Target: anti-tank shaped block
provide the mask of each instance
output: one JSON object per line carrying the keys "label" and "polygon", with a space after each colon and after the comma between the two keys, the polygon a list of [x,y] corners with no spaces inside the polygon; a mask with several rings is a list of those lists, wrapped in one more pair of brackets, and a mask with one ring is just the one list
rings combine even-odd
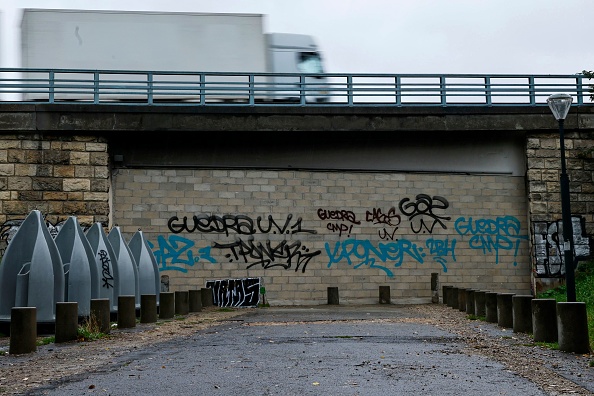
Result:
{"label": "anti-tank shaped block", "polygon": [[16,306],[36,308],[37,323],[47,322],[51,323],[55,321],[55,311],[56,303],[64,301],[65,279],[63,265],[60,254],[43,218],[40,211],[33,209],[25,219],[9,243],[0,263],[0,320],[10,320],[11,309]]}
{"label": "anti-tank shaped block", "polygon": [[157,301],[159,303],[160,281],[158,265],[155,257],[142,231],[138,230],[133,236],[128,244],[133,257],[138,267],[139,281],[139,291],[140,295],[147,294],[153,294],[157,296]]}
{"label": "anti-tank shaped block", "polygon": [[90,315],[90,299],[99,298],[99,271],[93,250],[82,228],[79,224],[75,216],[70,216],[60,229],[55,238],[55,242],[60,254],[64,266],[65,282],[65,302],[78,302],[78,316],[86,316]]}
{"label": "anti-tank shaped block", "polygon": [[114,226],[107,237],[111,243],[116,259],[116,264],[118,268],[118,279],[116,280],[119,284],[119,295],[131,295],[135,296],[135,300],[137,307],[140,307],[139,281],[138,268],[126,241],[124,239],[119,226]]}
{"label": "anti-tank shaped block", "polygon": [[117,299],[120,294],[119,281],[119,275],[117,261],[117,257],[111,244],[105,232],[101,223],[97,222],[92,225],[86,233],[87,238],[93,251],[97,266],[99,269],[99,294],[98,298],[108,298],[110,301],[110,312],[117,312]]}

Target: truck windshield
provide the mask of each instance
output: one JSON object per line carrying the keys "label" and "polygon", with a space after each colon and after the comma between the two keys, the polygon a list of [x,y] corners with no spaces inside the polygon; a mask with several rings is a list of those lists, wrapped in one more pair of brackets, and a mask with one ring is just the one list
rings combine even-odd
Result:
{"label": "truck windshield", "polygon": [[322,62],[320,55],[316,52],[300,52],[299,55],[299,61],[297,67],[300,72],[305,73],[324,73]]}

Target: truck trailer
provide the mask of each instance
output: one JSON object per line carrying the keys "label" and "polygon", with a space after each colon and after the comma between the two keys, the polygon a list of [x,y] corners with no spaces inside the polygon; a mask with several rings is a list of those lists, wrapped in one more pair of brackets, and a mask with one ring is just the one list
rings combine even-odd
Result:
{"label": "truck trailer", "polygon": [[[84,10],[23,8],[21,28],[21,65],[24,69],[139,71],[159,72],[153,77],[157,82],[188,90],[187,100],[196,99],[192,84],[198,82],[198,77],[189,73],[213,73],[202,77],[201,83],[219,91],[209,97],[224,101],[242,100],[241,89],[247,82],[246,73],[255,74],[252,83],[259,92],[258,99],[263,101],[294,100],[299,98],[299,82],[324,87],[326,82],[321,54],[313,37],[306,34],[264,33],[264,14],[244,14]],[[327,99],[323,88],[318,91],[307,91],[307,100],[322,102]],[[74,87],[57,92],[57,99],[76,99],[78,92]],[[69,74],[67,80],[83,84],[88,77],[85,73]],[[130,75],[111,73],[110,79],[128,79]],[[38,77],[38,71],[29,71],[24,78]],[[110,92],[110,97],[117,101],[118,94]],[[161,99],[167,99],[166,90],[162,90]],[[36,93],[29,93],[29,99]]]}

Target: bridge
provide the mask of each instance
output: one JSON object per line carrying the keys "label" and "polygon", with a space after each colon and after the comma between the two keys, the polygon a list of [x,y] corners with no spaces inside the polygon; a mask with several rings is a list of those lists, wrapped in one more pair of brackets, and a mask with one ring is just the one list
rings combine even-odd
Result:
{"label": "bridge", "polygon": [[[15,94],[19,103],[60,103],[131,104],[189,106],[264,106],[358,106],[507,106],[511,105],[534,106],[546,104],[546,97],[556,93],[566,93],[573,96],[577,107],[588,103],[589,87],[583,74],[569,75],[545,75],[407,74],[352,74],[330,73],[319,75],[314,74],[201,72],[53,69],[6,69],[0,69],[0,93]],[[274,85],[269,82],[273,76],[280,77]],[[314,94],[318,100],[312,103],[307,99]]]}
{"label": "bridge", "polygon": [[564,269],[560,220],[558,126],[545,101],[553,93],[569,93],[574,99],[565,127],[577,258],[591,258],[591,236],[594,232],[592,162],[594,139],[594,113],[587,79],[580,75],[414,75],[326,74],[325,83],[305,84],[305,75],[287,75],[287,85],[270,85],[265,74],[29,69],[2,69],[0,115],[0,184],[6,193],[0,197],[4,228],[38,208],[54,226],[74,214],[84,226],[100,221],[106,228],[117,224],[125,235],[143,229],[158,260],[163,283],[174,289],[205,285],[208,281],[257,279],[264,285],[270,303],[299,304],[324,301],[327,287],[340,285],[341,301],[373,302],[378,285],[391,284],[393,297],[403,302],[426,301],[432,297],[426,281],[436,271],[443,281],[456,286],[529,293],[563,281]]}

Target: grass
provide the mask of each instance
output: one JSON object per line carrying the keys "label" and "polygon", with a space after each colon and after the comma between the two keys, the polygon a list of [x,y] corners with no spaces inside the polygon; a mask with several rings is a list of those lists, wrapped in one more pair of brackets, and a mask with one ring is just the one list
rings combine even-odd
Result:
{"label": "grass", "polygon": [[101,332],[99,328],[99,324],[96,319],[92,314],[78,327],[78,341],[93,341],[107,336],[107,334]]}
{"label": "grass", "polygon": [[486,321],[486,317],[484,316],[479,316],[472,314],[467,315],[467,317],[469,320],[473,320]]}
{"label": "grass", "polygon": [[36,345],[38,346],[47,345],[55,342],[55,336],[49,336],[40,339],[36,341]]}
{"label": "grass", "polygon": [[535,342],[534,345],[535,345],[550,349],[557,350],[559,349],[559,345],[558,342]]}
{"label": "grass", "polygon": [[[588,321],[588,330],[590,346],[591,350],[594,350],[594,261],[589,261],[587,262],[580,262],[575,272],[576,302],[585,302]],[[554,299],[558,302],[566,302],[567,300],[565,285],[552,289],[548,290],[537,295],[537,298],[547,298]]]}

